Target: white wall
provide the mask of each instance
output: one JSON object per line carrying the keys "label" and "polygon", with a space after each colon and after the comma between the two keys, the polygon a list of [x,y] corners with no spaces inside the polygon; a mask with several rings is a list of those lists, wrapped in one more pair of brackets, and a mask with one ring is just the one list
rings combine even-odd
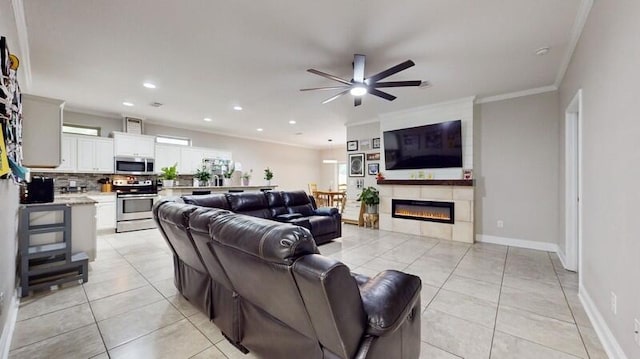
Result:
{"label": "white wall", "polygon": [[[559,193],[558,184],[560,148],[558,141],[559,136],[560,116],[557,91],[542,94],[476,105],[474,125],[475,136],[474,159],[475,203],[475,230],[477,235],[551,243],[553,247],[558,241],[558,226],[559,218],[558,203]],[[497,228],[497,220],[503,220],[504,228]]]}
{"label": "white wall", "polygon": [[145,135],[171,135],[191,138],[193,146],[220,149],[232,152],[233,160],[242,164],[243,171],[254,170],[251,184],[264,184],[264,169],[269,166],[275,175],[271,183],[277,185],[279,190],[306,190],[309,182],[317,182],[320,177],[322,163],[319,150],[233,137],[195,131],[158,125],[145,124]]}
{"label": "white wall", "polygon": [[64,109],[63,120],[65,124],[81,125],[101,128],[101,137],[109,137],[110,134],[115,131],[123,131],[123,119],[118,117],[113,117],[90,114],[76,112]]}
{"label": "white wall", "polygon": [[[582,249],[583,270],[581,276],[584,291],[592,300],[608,327],[628,358],[640,358],[640,347],[634,342],[633,319],[640,319],[640,230],[638,226],[638,205],[640,201],[638,182],[640,175],[640,122],[636,109],[640,101],[639,89],[640,79],[640,43],[637,39],[640,32],[640,1],[595,1],[565,77],[560,88],[560,107],[563,112],[579,88],[583,90],[583,117],[582,130],[583,138],[582,181],[583,236]],[[610,309],[610,292],[615,292],[617,296],[617,316]]]}

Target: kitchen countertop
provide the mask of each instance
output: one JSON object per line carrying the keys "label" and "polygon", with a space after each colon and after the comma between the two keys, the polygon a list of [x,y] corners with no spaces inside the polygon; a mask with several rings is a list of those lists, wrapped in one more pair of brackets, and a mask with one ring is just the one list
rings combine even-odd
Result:
{"label": "kitchen countertop", "polygon": [[43,203],[23,204],[20,206],[25,207],[36,206],[57,205],[71,205],[69,206],[78,205],[89,205],[99,203],[94,200],[89,198],[86,194],[82,194],[85,196],[58,197],[54,197],[54,202],[48,203]]}
{"label": "kitchen countertop", "polygon": [[277,187],[277,185],[251,185],[247,186],[200,186],[196,187],[192,186],[183,186],[163,187],[162,190],[217,190],[240,189],[249,189],[247,190],[255,189],[270,188],[272,189]]}

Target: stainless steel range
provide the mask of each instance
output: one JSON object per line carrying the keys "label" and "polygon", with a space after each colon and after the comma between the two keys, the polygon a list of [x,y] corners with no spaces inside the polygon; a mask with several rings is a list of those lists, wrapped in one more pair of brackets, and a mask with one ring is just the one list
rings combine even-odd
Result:
{"label": "stainless steel range", "polygon": [[116,233],[155,228],[156,226],[153,216],[152,210],[153,206],[158,200],[157,188],[154,181],[148,180],[140,181],[133,179],[125,180],[113,180],[113,187],[117,194],[117,205],[116,203],[117,214]]}

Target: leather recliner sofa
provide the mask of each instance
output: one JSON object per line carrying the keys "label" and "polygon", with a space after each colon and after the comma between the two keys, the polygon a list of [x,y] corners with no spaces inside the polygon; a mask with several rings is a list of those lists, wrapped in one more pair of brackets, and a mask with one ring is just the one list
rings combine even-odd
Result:
{"label": "leather recliner sofa", "polygon": [[[320,254],[312,235],[305,227],[236,213],[222,209],[201,207],[163,199],[154,208],[154,215],[161,231],[176,257],[176,286],[185,297],[208,315],[231,343],[243,351],[250,351],[262,358],[375,359],[381,358],[415,359],[419,357],[420,345],[420,295],[421,283],[419,277],[392,270],[384,271],[372,278],[351,273],[348,267],[336,260]],[[207,278],[202,277],[204,267]]]}
{"label": "leather recliner sofa", "polygon": [[307,228],[312,234],[316,244],[323,244],[341,236],[342,229],[341,216],[337,208],[324,207],[316,208],[314,200],[303,191],[267,191],[265,192],[250,192],[202,195],[187,195],[180,197],[185,203],[214,208],[226,209],[241,214],[295,224]]}

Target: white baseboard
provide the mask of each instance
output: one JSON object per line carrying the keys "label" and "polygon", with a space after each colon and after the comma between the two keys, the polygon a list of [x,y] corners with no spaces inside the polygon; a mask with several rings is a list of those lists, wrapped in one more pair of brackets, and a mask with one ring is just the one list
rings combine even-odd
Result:
{"label": "white baseboard", "polygon": [[0,339],[0,358],[4,359],[8,358],[9,348],[10,350],[12,336],[14,331],[18,313],[19,305],[19,301],[16,290],[13,297],[10,300],[10,305],[8,311],[7,320],[4,325]]}
{"label": "white baseboard", "polygon": [[566,260],[566,255],[560,250],[559,249],[556,253],[564,269],[567,269]]}
{"label": "white baseboard", "polygon": [[480,234],[476,234],[476,242],[480,242],[497,244],[515,247],[531,249],[544,251],[551,252],[558,252],[558,246],[554,243],[533,241],[503,237],[488,235]]}
{"label": "white baseboard", "polygon": [[611,331],[603,317],[584,287],[580,285],[578,296],[583,306],[583,307],[589,318],[599,339],[609,358],[616,359],[628,359],[622,348]]}

